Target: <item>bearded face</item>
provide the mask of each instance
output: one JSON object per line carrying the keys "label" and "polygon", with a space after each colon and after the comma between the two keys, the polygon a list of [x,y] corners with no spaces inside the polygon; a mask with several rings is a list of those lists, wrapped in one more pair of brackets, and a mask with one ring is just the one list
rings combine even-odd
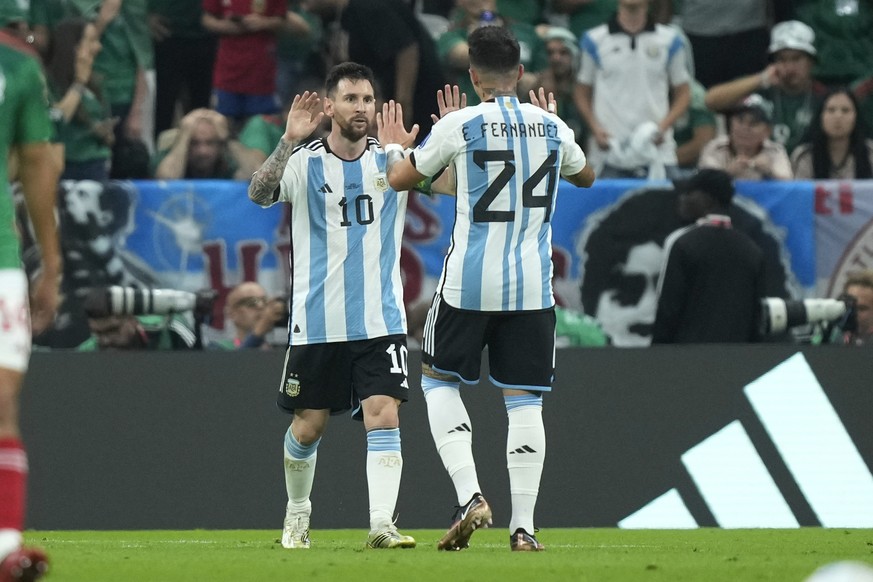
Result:
{"label": "bearded face", "polygon": [[341,79],[333,93],[326,101],[325,112],[339,128],[342,136],[350,141],[357,141],[368,135],[371,125],[375,118],[375,98],[373,88],[369,81],[362,80],[352,81],[345,79]]}

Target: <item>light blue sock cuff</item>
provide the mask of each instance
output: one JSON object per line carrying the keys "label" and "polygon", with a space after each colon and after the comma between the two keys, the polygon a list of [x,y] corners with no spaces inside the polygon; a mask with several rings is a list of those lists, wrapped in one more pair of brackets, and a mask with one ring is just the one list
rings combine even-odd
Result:
{"label": "light blue sock cuff", "polygon": [[293,435],[290,426],[285,437],[285,448],[288,453],[293,459],[302,460],[308,459],[316,453],[319,442],[320,444],[321,437],[309,445],[302,445]]}
{"label": "light blue sock cuff", "polygon": [[451,388],[459,390],[460,382],[450,382],[443,380],[439,380],[423,375],[421,379],[421,385],[423,392],[425,395],[431,390],[438,388]]}
{"label": "light blue sock cuff", "polygon": [[541,408],[543,405],[542,395],[527,394],[525,395],[520,395],[504,396],[504,399],[507,412],[509,412],[517,408],[525,406],[536,406]]}
{"label": "light blue sock cuff", "polygon": [[367,448],[368,452],[401,451],[400,428],[394,428],[392,429],[375,429],[367,432]]}

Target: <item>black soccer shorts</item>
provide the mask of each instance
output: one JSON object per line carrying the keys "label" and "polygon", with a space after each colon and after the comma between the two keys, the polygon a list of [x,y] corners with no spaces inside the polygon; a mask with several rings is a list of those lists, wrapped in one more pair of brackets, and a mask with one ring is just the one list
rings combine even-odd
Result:
{"label": "black soccer shorts", "polygon": [[426,321],[422,350],[422,363],[430,366],[434,371],[449,374],[468,384],[477,383],[480,377],[482,350],[487,346],[491,380],[497,387],[535,391],[550,391],[554,373],[556,316],[553,308],[535,311],[493,312],[470,311],[453,308],[437,294],[432,304]]}
{"label": "black soccer shorts", "polygon": [[374,339],[296,346],[289,346],[286,354],[284,370],[278,396],[277,405],[284,411],[291,413],[296,409],[329,409],[333,415],[352,410],[354,417],[359,420],[363,418],[360,403],[369,396],[380,395],[390,396],[404,402],[408,400],[407,361],[406,335],[393,335]]}

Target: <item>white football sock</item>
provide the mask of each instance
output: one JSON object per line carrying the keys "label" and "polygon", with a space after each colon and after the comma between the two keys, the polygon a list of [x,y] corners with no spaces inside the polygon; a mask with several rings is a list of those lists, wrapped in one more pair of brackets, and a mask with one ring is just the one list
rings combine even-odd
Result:
{"label": "white football sock", "polygon": [[402,464],[400,428],[391,429],[374,429],[367,432],[367,453],[366,468],[368,484],[370,516],[370,524],[371,530],[383,529],[393,523],[393,517],[398,495],[402,471]]}
{"label": "white football sock", "polygon": [[530,534],[534,534],[534,513],[545,456],[546,443],[544,426],[542,416],[542,397],[533,395],[505,396],[508,419],[507,450],[507,466],[509,474],[512,511],[509,530],[514,533],[518,528],[522,528]]}
{"label": "white football sock", "polygon": [[439,381],[423,375],[422,382],[432,436],[439,454],[456,490],[459,505],[465,505],[475,493],[481,493],[472,450],[472,426],[469,416],[461,398],[459,384]]}
{"label": "white football sock", "polygon": [[285,437],[284,456],[284,468],[286,487],[288,498],[288,509],[295,513],[304,513],[308,515],[311,510],[310,496],[315,472],[317,456],[317,448],[321,438],[309,445],[303,445],[297,441],[289,427]]}

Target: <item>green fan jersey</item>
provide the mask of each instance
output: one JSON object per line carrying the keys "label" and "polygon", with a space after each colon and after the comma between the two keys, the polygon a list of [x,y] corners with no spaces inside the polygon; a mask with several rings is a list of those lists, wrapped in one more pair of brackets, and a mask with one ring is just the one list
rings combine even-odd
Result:
{"label": "green fan jersey", "polygon": [[785,146],[786,150],[790,152],[799,145],[814,117],[817,108],[827,89],[817,83],[808,91],[798,94],[789,94],[776,87],[761,90],[757,93],[771,104],[772,118],[772,130],[771,139]]}
{"label": "green fan jersey", "polygon": [[250,118],[243,127],[239,134],[238,141],[248,148],[258,149],[267,156],[271,155],[275,149],[284,133],[285,129],[285,121],[284,117],[277,115],[257,115]]}
{"label": "green fan jersey", "polygon": [[[147,0],[125,0],[118,15],[107,26],[100,39],[102,48],[95,59],[94,70],[102,75],[102,88],[104,96],[111,105],[128,105],[133,101],[137,77],[137,69],[149,70],[153,68],[153,49],[147,23]],[[103,0],[68,0],[77,12],[87,19],[94,19],[99,12]]]}
{"label": "green fan jersey", "polygon": [[50,119],[45,79],[36,56],[30,53],[28,48],[15,38],[4,32],[0,32],[0,191],[0,260],[0,269],[21,268],[19,241],[15,225],[14,208],[9,186],[8,163],[10,152],[16,146],[49,141],[53,131]]}

